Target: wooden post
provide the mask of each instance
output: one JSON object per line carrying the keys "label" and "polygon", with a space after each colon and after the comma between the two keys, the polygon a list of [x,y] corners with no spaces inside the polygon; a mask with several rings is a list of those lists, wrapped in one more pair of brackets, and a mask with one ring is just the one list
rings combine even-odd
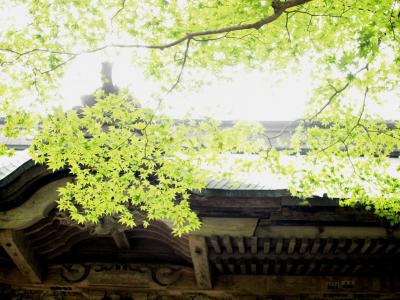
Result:
{"label": "wooden post", "polygon": [[208,258],[208,251],[206,243],[204,236],[190,235],[189,238],[189,246],[193,264],[197,284],[200,289],[211,289],[212,285],[210,269]]}
{"label": "wooden post", "polygon": [[33,253],[28,244],[26,240],[22,231],[8,230],[2,230],[0,233],[0,242],[3,247],[18,268],[22,275],[26,276],[33,283],[42,283],[42,278],[41,269],[38,262],[35,259]]}

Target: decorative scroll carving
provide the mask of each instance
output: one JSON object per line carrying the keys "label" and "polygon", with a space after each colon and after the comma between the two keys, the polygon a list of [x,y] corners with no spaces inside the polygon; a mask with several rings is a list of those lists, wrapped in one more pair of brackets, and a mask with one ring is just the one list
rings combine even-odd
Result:
{"label": "decorative scroll carving", "polygon": [[63,265],[63,267],[61,270],[61,274],[60,274],[63,279],[69,283],[75,283],[80,282],[86,279],[88,276],[90,272],[90,266],[82,264],[69,264],[67,265]]}
{"label": "decorative scroll carving", "polygon": [[161,267],[152,271],[153,276],[153,280],[160,285],[164,286],[168,286],[173,284],[178,281],[181,277],[182,273],[180,269],[176,268],[165,267]]}
{"label": "decorative scroll carving", "polygon": [[152,282],[159,286],[171,286],[182,278],[182,271],[180,267],[168,266],[157,267],[155,266],[146,266],[127,263],[94,263],[92,264],[67,264],[62,266],[60,275],[67,283],[77,283],[90,278],[90,276],[96,276],[96,274],[104,276],[108,274],[119,274],[122,276],[126,276],[133,275],[137,280],[145,282]]}

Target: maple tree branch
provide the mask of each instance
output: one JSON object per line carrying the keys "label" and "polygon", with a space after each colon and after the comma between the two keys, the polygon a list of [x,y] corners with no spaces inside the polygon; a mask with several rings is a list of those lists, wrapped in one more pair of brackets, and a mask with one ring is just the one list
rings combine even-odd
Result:
{"label": "maple tree branch", "polygon": [[288,41],[291,42],[291,37],[290,32],[288,26],[289,17],[289,13],[286,13],[286,17],[285,26],[287,33],[288,37]]}
{"label": "maple tree branch", "polygon": [[350,130],[347,136],[344,140],[345,141],[347,140],[350,135],[354,130],[355,128],[359,126],[363,115],[365,111],[365,110],[367,95],[369,91],[369,87],[367,86],[364,91],[364,95],[362,104],[358,118],[356,123]]}
{"label": "maple tree branch", "polygon": [[324,104],[322,108],[311,117],[310,116],[309,121],[311,121],[318,117],[332,102],[337,96],[349,87],[350,83],[350,81],[348,81],[342,88],[338,89],[332,85],[330,86],[334,89],[334,93],[329,97],[328,101]]}
{"label": "maple tree branch", "polygon": [[165,96],[171,93],[176,87],[179,83],[181,79],[185,66],[187,61],[190,44],[191,39],[188,39],[186,45],[184,53],[184,55],[179,73],[177,79],[167,92]]}
{"label": "maple tree branch", "polygon": [[397,38],[395,30],[395,26],[392,19],[394,16],[395,18],[394,14],[394,10],[397,4],[397,0],[394,0],[392,4],[392,5],[389,17],[390,29],[391,33],[392,31],[393,38],[396,42],[397,40]]}
{"label": "maple tree branch", "polygon": [[[273,0],[271,5],[274,9],[274,13],[253,23],[233,25],[217,29],[208,30],[188,33],[180,38],[168,43],[155,45],[147,44],[119,44],[113,43],[104,45],[96,48],[75,52],[37,48],[36,48],[22,52],[7,48],[0,48],[0,52],[8,52],[16,55],[14,62],[18,60],[23,56],[29,55],[38,52],[62,55],[68,55],[69,57],[58,64],[48,69],[43,71],[37,68],[36,71],[42,75],[51,73],[53,71],[65,65],[76,58],[81,55],[99,52],[109,48],[141,48],[162,50],[176,46],[186,41],[187,43],[182,65],[177,80],[169,90],[167,93],[168,94],[177,86],[182,76],[187,59],[187,55],[189,46],[191,40],[198,41],[203,41],[224,38],[222,37],[203,39],[199,39],[195,37],[211,36],[225,33],[224,37],[227,37],[229,33],[238,31],[251,30],[258,30],[265,25],[274,21],[279,18],[286,9],[304,4],[314,0],[290,0],[283,2],[279,0]],[[114,18],[125,8],[126,0],[122,0],[121,6],[111,18],[111,25]]]}
{"label": "maple tree branch", "polygon": [[328,100],[321,109],[308,119],[308,122],[310,122],[319,116],[332,102],[338,95],[344,91],[350,86],[351,82],[354,78],[354,77],[360,73],[365,70],[368,70],[369,66],[369,63],[368,63],[352,75],[351,73],[348,75],[351,75],[349,80],[347,82],[342,88],[338,89],[335,86],[331,85],[330,86],[334,89],[334,93],[330,96]]}
{"label": "maple tree branch", "polygon": [[[184,55],[180,69],[180,71],[176,80],[170,88],[164,95],[164,96],[159,98],[157,108],[159,108],[164,98],[165,97],[171,93],[177,86],[180,83],[182,76],[187,60],[190,44],[191,39],[188,39],[186,45],[184,53]],[[144,149],[144,157],[146,160],[147,156],[147,152],[148,144],[149,143],[147,131],[146,131],[150,124],[152,124],[154,119],[155,114],[153,113],[150,117],[148,121],[145,121],[145,125],[140,131],[143,135],[145,140]],[[115,149],[119,149],[122,146],[132,138],[132,136],[136,134],[136,132],[132,132],[123,142],[118,145]]]}
{"label": "maple tree branch", "polygon": [[122,0],[121,5],[121,6],[115,13],[111,18],[111,24],[113,24],[114,19],[125,9],[125,5],[127,0]]}
{"label": "maple tree branch", "polygon": [[[196,37],[221,34],[226,33],[253,29],[257,30],[279,18],[286,9],[293,7],[302,5],[313,0],[291,0],[283,2],[273,0],[272,6],[274,9],[274,14],[259,20],[253,23],[243,24],[224,27],[217,29],[215,29],[193,32],[188,33],[180,38],[168,43],[155,45],[147,44],[114,44],[114,43],[105,45],[92,49],[75,52],[54,51],[47,49],[36,48],[23,52],[19,52],[12,49],[4,48],[0,48],[0,51],[14,53],[19,57],[36,52],[46,52],[55,54],[76,55],[75,56],[97,52],[110,48],[138,48],[157,49],[162,50],[173,47],[188,40],[195,40]],[[124,7],[125,1],[123,1],[123,6],[114,16]]]}
{"label": "maple tree branch", "polygon": [[360,180],[365,181],[365,179],[360,175],[355,166],[350,153],[348,146],[345,142],[346,141],[342,141],[342,143],[346,153],[346,156],[353,170],[353,172]]}
{"label": "maple tree branch", "polygon": [[341,14],[337,15],[325,14],[319,14],[311,13],[306,11],[300,10],[298,10],[294,9],[296,10],[292,10],[285,12],[288,14],[293,13],[300,13],[305,14],[311,17],[323,17],[338,18],[342,18],[345,13],[350,10],[344,10]]}
{"label": "maple tree branch", "polygon": [[367,86],[364,91],[363,101],[361,107],[360,112],[359,114],[356,122],[350,129],[347,133],[347,134],[343,139],[341,138],[338,139],[334,142],[320,150],[315,154],[317,154],[321,153],[338,144],[338,143],[342,143],[344,144],[348,139],[353,131],[359,126],[360,126],[362,117],[365,111],[365,110],[367,95],[369,91],[369,87]]}

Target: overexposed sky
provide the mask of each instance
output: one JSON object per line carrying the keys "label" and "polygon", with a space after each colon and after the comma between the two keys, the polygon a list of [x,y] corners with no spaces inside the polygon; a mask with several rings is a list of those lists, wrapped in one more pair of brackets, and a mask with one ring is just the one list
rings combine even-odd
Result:
{"label": "overexposed sky", "polygon": [[[293,74],[277,73],[270,70],[250,70],[240,67],[226,69],[224,74],[231,79],[212,78],[212,83],[195,90],[185,89],[185,80],[182,81],[180,90],[172,93],[163,100],[166,111],[171,117],[178,118],[183,117],[187,113],[196,118],[208,116],[224,120],[267,120],[271,121],[286,120],[293,120],[301,117],[312,91],[313,81],[310,75],[309,64],[305,63],[302,67],[302,72]],[[101,86],[100,75],[101,63],[105,58],[94,54],[80,57],[69,65],[60,90],[64,107],[72,107],[80,104],[80,96],[89,94]],[[158,89],[158,85],[144,78],[143,71],[138,67],[130,64],[129,50],[110,59],[113,64],[113,82],[121,88],[129,88],[142,103],[155,104],[153,95]],[[383,106],[378,106],[369,102],[369,111],[378,114],[388,120],[400,119],[399,98],[393,94],[387,93],[382,95]]]}
{"label": "overexposed sky", "polygon": [[[230,120],[234,119],[251,120],[290,120],[298,118],[304,109],[306,101],[310,97],[311,83],[308,76],[293,75],[277,80],[277,75],[269,72],[251,71],[238,67],[225,70],[226,76],[232,77],[230,80],[218,78],[214,79],[212,83],[195,90],[185,89],[185,80],[182,81],[182,89],[167,96],[164,100],[165,109],[169,115],[177,118],[182,117],[187,113],[196,118],[210,115],[219,119]],[[100,77],[101,57],[94,55],[79,58],[67,68],[66,76],[61,87],[60,92],[65,107],[72,107],[80,104],[80,96],[91,93],[101,85]],[[121,88],[128,87],[141,102],[151,102],[152,95],[157,89],[157,84],[145,79],[141,70],[137,67],[127,64],[128,57],[121,56],[113,61],[113,82]]]}
{"label": "overexposed sky", "polygon": [[[210,78],[211,84],[207,84],[196,90],[191,90],[185,87],[185,72],[181,85],[181,91],[172,92],[163,102],[167,113],[175,118],[183,117],[186,113],[190,113],[192,117],[197,118],[208,116],[224,120],[293,120],[301,117],[307,102],[311,95],[312,88],[315,84],[310,76],[310,65],[308,61],[301,66],[302,72],[295,74],[277,73],[267,69],[263,71],[255,70],[247,70],[243,67],[229,68],[224,71],[224,75],[231,78],[230,81],[216,78]],[[61,104],[68,109],[79,104],[81,96],[92,93],[101,86],[100,77],[101,62],[105,61],[104,54],[96,53],[80,56],[66,66],[66,74],[59,91]],[[122,88],[129,88],[142,103],[154,104],[153,94],[159,90],[157,84],[145,79],[140,68],[131,64],[130,52],[126,50],[117,54],[110,50],[111,58],[107,58],[113,65],[113,79],[115,84]],[[18,5],[0,13],[0,31],[3,26],[11,26],[17,30],[29,24],[29,17],[26,5]],[[400,119],[399,97],[388,93],[381,95],[384,105],[380,107],[369,104],[369,111],[374,112],[388,120]]]}

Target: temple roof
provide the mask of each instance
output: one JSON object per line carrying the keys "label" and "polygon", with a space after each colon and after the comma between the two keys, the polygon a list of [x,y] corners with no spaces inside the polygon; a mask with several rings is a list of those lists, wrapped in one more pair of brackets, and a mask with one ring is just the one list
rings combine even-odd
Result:
{"label": "temple roof", "polygon": [[195,299],[193,294],[200,294],[208,299],[239,299],[243,296],[261,297],[268,296],[273,300],[358,299],[400,299],[400,229],[360,208],[340,207],[337,201],[323,197],[310,198],[310,206],[299,206],[299,201],[272,181],[274,176],[257,178],[265,184],[254,183],[258,174],[239,185],[210,179],[207,188],[201,194],[193,192],[189,202],[204,224],[200,230],[180,238],[172,235],[168,222],[154,222],[147,228],[139,227],[128,229],[116,226],[112,219],[105,219],[97,226],[82,226],[73,223],[56,209],[59,189],[72,179],[67,169],[52,173],[44,166],[33,164],[26,151],[17,151],[16,156],[0,158],[0,297],[3,284],[13,290],[50,294],[61,291],[67,299],[103,299],[104,294],[139,296],[145,294],[148,299]]}
{"label": "temple roof", "polygon": [[[289,195],[286,178],[280,178],[268,171],[256,173],[236,174],[235,180],[209,178],[204,191],[191,191],[190,204],[202,221],[202,228],[180,238],[173,235],[168,221],[153,221],[147,229],[141,226],[129,229],[121,226],[110,216],[102,218],[98,224],[78,225],[57,209],[58,190],[73,179],[68,170],[50,171],[43,165],[35,165],[27,151],[32,138],[5,139],[0,137],[0,142],[17,151],[13,157],[0,157],[0,299],[64,299],[68,300],[89,299],[134,299],[163,300],[176,299],[199,300],[211,299],[332,300],[379,300],[400,299],[400,229],[391,225],[386,221],[361,208],[341,207],[337,199],[328,199],[324,194],[311,198],[308,206],[299,206],[301,200]],[[267,135],[279,137],[271,142],[279,149],[286,149],[298,122],[263,122]],[[106,93],[117,93],[119,89],[112,84],[110,64],[103,64],[103,89]],[[93,105],[95,98],[91,95],[82,98],[84,105]],[[221,127],[230,127],[234,122],[223,122]],[[393,166],[398,165],[398,159],[390,158]],[[398,157],[398,153],[393,153],[391,157]],[[286,159],[303,159],[296,157],[289,157]]]}

